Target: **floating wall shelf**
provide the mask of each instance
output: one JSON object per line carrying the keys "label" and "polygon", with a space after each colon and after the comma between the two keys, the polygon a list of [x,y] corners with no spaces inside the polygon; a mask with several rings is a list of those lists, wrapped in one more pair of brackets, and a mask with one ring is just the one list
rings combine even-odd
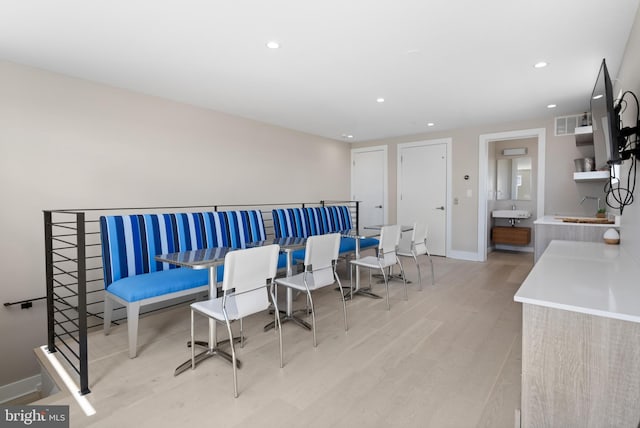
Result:
{"label": "floating wall shelf", "polygon": [[599,181],[605,181],[609,180],[610,175],[609,171],[593,171],[589,172],[574,172],[573,175],[574,180],[578,182]]}

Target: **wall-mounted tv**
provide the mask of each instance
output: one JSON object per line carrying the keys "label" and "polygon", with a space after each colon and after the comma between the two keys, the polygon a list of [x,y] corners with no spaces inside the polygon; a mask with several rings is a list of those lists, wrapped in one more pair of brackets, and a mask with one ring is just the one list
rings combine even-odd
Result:
{"label": "wall-mounted tv", "polygon": [[613,88],[606,64],[604,58],[591,96],[591,107],[594,147],[597,153],[606,153],[606,165],[599,159],[596,160],[598,169],[611,165],[622,163],[622,158],[620,152],[623,148],[619,143],[624,143],[624,139],[620,134],[619,105],[614,105]]}

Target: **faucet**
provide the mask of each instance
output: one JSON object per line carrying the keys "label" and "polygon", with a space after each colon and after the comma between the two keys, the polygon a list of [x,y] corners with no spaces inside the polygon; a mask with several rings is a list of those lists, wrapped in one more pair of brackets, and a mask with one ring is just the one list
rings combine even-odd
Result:
{"label": "faucet", "polygon": [[597,197],[593,196],[584,196],[581,201],[580,204],[581,206],[587,199],[592,200],[596,200],[597,202],[597,206],[598,212],[601,208],[601,199]]}
{"label": "faucet", "polygon": [[514,203],[511,208],[512,210],[516,210],[516,204]]}

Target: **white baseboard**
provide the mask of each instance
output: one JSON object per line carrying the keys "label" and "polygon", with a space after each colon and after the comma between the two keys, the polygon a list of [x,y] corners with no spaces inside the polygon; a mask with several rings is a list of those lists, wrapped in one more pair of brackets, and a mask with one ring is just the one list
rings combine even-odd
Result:
{"label": "white baseboard", "polygon": [[531,253],[534,252],[534,247],[529,246],[527,247],[519,246],[515,246],[500,244],[496,244],[494,248],[494,250],[505,250],[519,252],[527,252]]}
{"label": "white baseboard", "polygon": [[480,257],[478,253],[461,251],[454,250],[450,250],[447,254],[447,257],[455,259],[471,261],[481,261]]}
{"label": "white baseboard", "polygon": [[41,382],[42,384],[41,374],[40,374],[17,381],[0,387],[0,404],[2,404],[23,396],[40,390]]}

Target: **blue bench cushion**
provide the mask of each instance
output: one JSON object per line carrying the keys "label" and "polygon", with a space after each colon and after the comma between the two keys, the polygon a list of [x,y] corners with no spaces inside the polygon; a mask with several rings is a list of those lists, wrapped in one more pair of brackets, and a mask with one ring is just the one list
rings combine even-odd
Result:
{"label": "blue bench cushion", "polygon": [[108,287],[108,291],[128,302],[133,302],[198,287],[203,286],[208,284],[208,269],[196,270],[188,268],[177,268],[166,271],[159,271],[153,272],[143,275],[139,275],[123,278],[114,282]]}
{"label": "blue bench cushion", "polygon": [[309,225],[302,208],[288,208],[286,209],[276,209],[272,210],[272,215],[274,230],[274,234],[276,238],[292,237],[305,238],[313,234],[309,229]]}
{"label": "blue bench cushion", "polygon": [[261,210],[241,211],[156,214],[134,215],[104,216],[100,217],[102,252],[105,287],[120,279],[147,273],[177,269],[175,265],[155,261],[155,255],[198,249],[220,247],[241,248],[245,243],[266,240],[266,235]]}
{"label": "blue bench cushion", "polygon": [[[355,252],[355,238],[346,237],[342,237],[340,243],[339,254],[344,254],[350,252]],[[362,250],[373,247],[378,247],[379,243],[378,239],[374,238],[364,238],[360,240],[360,249]],[[300,249],[292,253],[293,259],[297,261],[304,261],[305,253],[305,249]]]}
{"label": "blue bench cushion", "polygon": [[[112,283],[108,288],[109,292],[123,299],[128,302],[132,302],[202,286],[208,285],[208,269],[203,269],[178,268],[165,271],[157,271],[146,274],[123,278]],[[224,274],[224,265],[217,266],[216,279],[217,283],[221,285]],[[286,254],[279,254],[278,263],[278,269],[286,268]]]}
{"label": "blue bench cushion", "polygon": [[323,207],[299,208],[275,209],[272,211],[272,215],[274,227],[274,233],[276,238],[289,237],[299,237],[306,238],[310,236],[339,232],[353,228],[350,209],[346,206],[327,206]]}
{"label": "blue bench cushion", "polygon": [[360,240],[360,245],[361,249],[369,248],[374,247],[378,247],[379,245],[379,240],[376,238],[364,238]]}
{"label": "blue bench cushion", "polygon": [[312,233],[314,234],[326,234],[344,231],[353,228],[350,209],[346,206],[326,206],[324,207],[304,208],[305,212],[310,229],[318,233]]}
{"label": "blue bench cushion", "polygon": [[[277,238],[288,237],[307,237],[315,235],[340,232],[354,228],[349,206],[326,206],[324,207],[290,208],[284,209],[273,209],[272,214],[274,229],[274,233]],[[351,252],[355,251],[355,238],[342,237],[340,245],[340,254]],[[360,248],[364,249],[378,246],[379,241],[374,238],[360,239]],[[304,260],[305,249],[293,252],[294,260]]]}

